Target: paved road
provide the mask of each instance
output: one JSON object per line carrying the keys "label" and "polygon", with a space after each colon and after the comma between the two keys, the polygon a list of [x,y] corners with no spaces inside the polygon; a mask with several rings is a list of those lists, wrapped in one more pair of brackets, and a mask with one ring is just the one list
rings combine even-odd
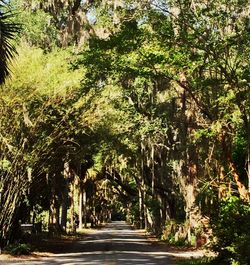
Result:
{"label": "paved road", "polygon": [[84,240],[73,243],[69,247],[65,253],[58,253],[51,256],[39,259],[16,261],[10,261],[0,262],[1,265],[13,265],[17,264],[34,265],[78,265],[82,264],[87,265],[172,265],[171,260],[167,252],[162,251],[160,246],[149,241],[141,234],[135,230],[131,230],[130,227],[123,222],[113,222],[100,230],[96,230],[93,234],[87,235]]}

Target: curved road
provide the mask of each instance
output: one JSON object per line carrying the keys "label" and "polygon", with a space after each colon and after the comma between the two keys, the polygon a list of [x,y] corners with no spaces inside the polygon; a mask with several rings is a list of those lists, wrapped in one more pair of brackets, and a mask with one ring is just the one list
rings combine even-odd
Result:
{"label": "curved road", "polygon": [[38,265],[78,265],[82,264],[89,265],[162,265],[170,265],[174,264],[171,260],[168,253],[163,251],[160,245],[156,244],[153,244],[142,235],[135,230],[133,230],[124,222],[112,222],[100,230],[96,230],[93,234],[88,234],[83,240],[72,243],[67,250],[67,252],[55,254],[49,257],[29,260],[11,261],[0,262],[1,264],[5,265],[9,264],[13,265],[17,264]]}

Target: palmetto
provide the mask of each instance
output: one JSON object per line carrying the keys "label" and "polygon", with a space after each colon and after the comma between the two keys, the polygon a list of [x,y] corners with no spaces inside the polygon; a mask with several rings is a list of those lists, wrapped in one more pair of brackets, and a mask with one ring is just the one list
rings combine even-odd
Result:
{"label": "palmetto", "polygon": [[20,29],[19,25],[13,21],[14,16],[13,12],[10,11],[8,7],[8,3],[2,0],[0,0],[0,84],[2,84],[10,72],[9,67],[9,63],[11,59],[16,52],[16,50],[13,44],[13,40]]}

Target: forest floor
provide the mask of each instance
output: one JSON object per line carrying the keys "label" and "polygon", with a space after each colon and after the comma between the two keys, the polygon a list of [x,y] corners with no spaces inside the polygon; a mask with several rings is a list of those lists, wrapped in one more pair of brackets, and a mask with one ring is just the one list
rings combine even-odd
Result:
{"label": "forest floor", "polygon": [[124,265],[130,264],[137,265],[147,264],[154,265],[172,265],[176,263],[176,260],[183,259],[198,258],[204,256],[205,252],[201,250],[197,250],[190,248],[183,248],[171,247],[163,242],[159,241],[155,237],[145,233],[145,230],[135,230],[123,222],[113,222],[108,224],[100,229],[84,229],[81,233],[76,236],[67,236],[55,239],[43,239],[33,242],[36,250],[30,255],[16,256],[16,257],[4,254],[0,255],[0,264],[3,265],[11,264],[44,265],[50,264],[55,265],[62,264],[79,265],[77,264],[99,265],[97,264]]}

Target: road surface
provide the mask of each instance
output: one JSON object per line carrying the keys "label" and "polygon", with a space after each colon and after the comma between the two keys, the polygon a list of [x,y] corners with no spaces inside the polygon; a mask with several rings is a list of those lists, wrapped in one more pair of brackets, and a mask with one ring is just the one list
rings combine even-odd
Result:
{"label": "road surface", "polygon": [[28,260],[0,261],[0,265],[13,265],[17,264],[34,265],[93,265],[172,265],[171,259],[168,252],[164,252],[164,250],[159,244],[152,244],[143,234],[131,229],[125,222],[112,222],[102,229],[93,231],[94,233],[86,235],[83,240],[75,242],[68,246],[66,252],[64,249],[63,253],[57,253],[47,257]]}

